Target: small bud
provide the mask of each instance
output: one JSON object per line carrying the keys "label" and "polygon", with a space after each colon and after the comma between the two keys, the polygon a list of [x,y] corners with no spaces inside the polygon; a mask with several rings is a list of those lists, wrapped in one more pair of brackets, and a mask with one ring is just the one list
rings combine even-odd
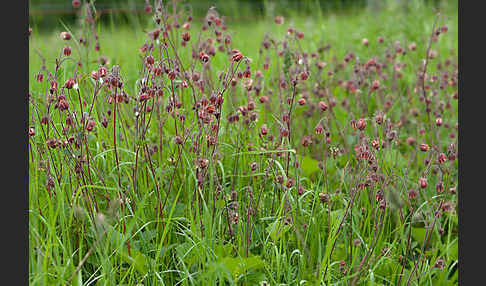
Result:
{"label": "small bud", "polygon": [[73,0],[72,3],[73,8],[79,8],[81,4],[81,1],[79,0]]}
{"label": "small bud", "polygon": [[145,13],[149,14],[152,13],[152,7],[151,5],[147,3],[144,9]]}

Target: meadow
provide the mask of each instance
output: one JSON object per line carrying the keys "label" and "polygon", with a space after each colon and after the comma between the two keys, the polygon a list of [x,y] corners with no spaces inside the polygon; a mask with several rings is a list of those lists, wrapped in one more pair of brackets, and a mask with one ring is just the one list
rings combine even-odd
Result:
{"label": "meadow", "polygon": [[29,280],[31,285],[456,285],[458,272],[457,160],[458,122],[458,42],[457,5],[435,6],[412,0],[407,8],[397,5],[328,13],[301,14],[290,12],[243,22],[210,8],[204,17],[192,17],[189,4],[172,1],[151,3],[144,15],[130,18],[130,25],[98,23],[96,3],[74,0],[80,20],[73,24],[60,23],[52,30],[40,30],[33,24],[29,31],[29,236]]}

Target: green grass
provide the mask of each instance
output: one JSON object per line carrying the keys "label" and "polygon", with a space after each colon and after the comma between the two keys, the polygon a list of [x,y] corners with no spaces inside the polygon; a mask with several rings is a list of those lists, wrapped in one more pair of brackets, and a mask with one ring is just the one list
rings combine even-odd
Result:
{"label": "green grass", "polygon": [[[234,46],[251,59],[252,79],[256,70],[262,70],[264,59],[258,53],[265,33],[282,40],[289,24],[306,33],[300,47],[310,53],[327,44],[332,47],[320,58],[334,68],[334,57],[340,60],[349,52],[353,52],[362,63],[375,56],[382,62],[387,48],[398,40],[406,50],[410,42],[417,42],[417,50],[399,58],[405,65],[396,91],[387,89],[384,95],[394,103],[386,115],[395,123],[404,115],[409,116],[411,124],[400,129],[399,141],[376,152],[380,171],[390,183],[368,187],[356,193],[352,191],[370,172],[365,163],[347,155],[326,156],[330,147],[352,146],[358,143],[359,133],[352,130],[348,121],[360,118],[359,105],[361,101],[324,77],[313,81],[328,84],[339,103],[334,109],[336,119],[329,118],[332,143],[327,145],[322,134],[308,150],[300,145],[301,136],[313,133],[320,116],[305,117],[305,107],[294,106],[292,144],[284,143],[281,158],[272,149],[258,150],[263,146],[258,134],[263,123],[269,125],[269,134],[278,135],[279,110],[275,101],[270,106],[257,103],[258,121],[247,127],[241,122],[231,125],[225,120],[238,106],[247,104],[248,99],[242,87],[226,92],[216,158],[209,158],[208,175],[198,197],[194,192],[197,180],[193,153],[188,152],[189,141],[180,154],[174,142],[174,119],[162,112],[166,122],[160,135],[154,114],[145,138],[137,139],[135,131],[125,124],[117,130],[117,153],[119,164],[117,169],[114,149],[113,117],[106,129],[98,122],[95,131],[87,134],[91,168],[83,166],[84,177],[75,174],[75,160],[67,149],[48,149],[39,119],[46,111],[47,82],[39,83],[34,79],[42,64],[38,51],[46,60],[46,66],[51,72],[64,44],[58,34],[66,29],[60,23],[56,31],[34,31],[29,41],[29,89],[40,113],[30,104],[29,123],[37,133],[29,140],[29,279],[31,285],[67,285],[74,272],[72,285],[258,285],[262,280],[272,285],[348,285],[356,276],[356,270],[365,258],[357,285],[397,285],[409,238],[411,242],[401,282],[405,286],[419,256],[425,259],[412,277],[410,285],[417,285],[417,275],[421,285],[457,285],[457,213],[445,212],[434,222],[433,214],[441,201],[455,203],[458,198],[448,192],[449,187],[457,185],[457,160],[448,163],[446,168],[428,176],[428,187],[420,191],[416,182],[424,170],[426,154],[416,150],[421,140],[445,152],[449,143],[458,141],[447,137],[457,122],[457,101],[451,101],[452,108],[443,112],[443,119],[453,127],[420,138],[417,129],[431,128],[417,94],[412,93],[435,18],[435,11],[427,6],[418,6],[405,13],[397,7],[376,11],[363,10],[346,13],[303,16],[289,14],[282,26],[274,25],[273,18],[247,23],[231,23],[231,15],[225,15]],[[135,97],[138,93],[137,81],[142,67],[142,57],[138,50],[146,40],[145,32],[154,29],[150,22],[133,20],[132,26],[98,26],[102,56],[106,55],[111,63],[120,65],[126,92]],[[438,74],[436,63],[450,57],[457,64],[457,10],[445,9],[441,20],[450,30],[431,46],[440,55],[429,64],[428,74]],[[273,179],[280,174],[286,179],[287,155],[301,164],[299,169],[291,164],[288,175],[305,188],[300,196],[295,185],[287,190]],[[237,194],[239,222],[232,225],[233,237],[229,235],[225,208],[234,190]],[[78,71],[84,75],[97,68],[97,54],[93,52],[87,56],[71,41],[74,59],[81,53],[83,65]],[[228,57],[218,52],[211,60],[211,77],[217,80],[217,73],[229,65]],[[108,93],[103,92],[92,112],[97,121],[106,113]],[[123,122],[134,126],[134,103],[119,106]],[[372,138],[386,136],[383,128],[376,127],[371,116],[363,134]],[[72,75],[75,61],[67,61],[58,73],[60,86]],[[276,67],[272,61],[271,69],[264,71],[266,81],[262,94],[275,86]],[[187,128],[194,126],[190,92],[184,92]],[[143,151],[137,156],[136,148],[159,143],[165,148],[153,154],[150,161]],[[86,78],[79,83],[83,99],[90,103],[93,86]],[[418,189],[415,212],[411,212],[405,189]],[[384,189],[388,206],[382,212],[375,197],[380,188]],[[372,111],[383,110],[383,104],[377,97],[365,99]],[[52,108],[50,117],[59,130],[65,116]],[[156,210],[170,188],[171,192],[163,209],[163,224],[158,219]],[[77,95],[72,89],[67,96],[72,110],[80,107]],[[88,194],[96,198],[99,211],[91,213]],[[319,192],[331,194],[330,203],[320,203]],[[48,172],[54,177],[54,188],[49,191],[46,187]],[[450,87],[439,95],[445,100],[458,88]],[[345,80],[353,78],[351,66],[339,76]],[[442,178],[445,193],[436,194],[435,185]],[[417,146],[410,146],[404,142],[409,135],[417,138]],[[433,267],[438,258],[445,259],[443,270]],[[421,113],[417,118],[410,115],[409,108],[418,108]],[[184,61],[190,60],[190,51],[186,48],[181,55]],[[339,105],[345,97],[352,107],[348,110]],[[381,83],[391,87],[391,68],[386,68],[390,79]],[[426,223],[434,226],[430,236],[426,236]],[[77,40],[80,32],[75,26],[70,28]],[[254,173],[249,169],[252,161],[259,165]],[[126,196],[121,206],[117,199],[121,192]],[[317,166],[324,156],[325,172]],[[361,45],[362,38],[369,38],[369,47]],[[340,269],[339,261],[345,261],[345,274]],[[76,274],[76,269],[86,255],[87,259]],[[247,218],[249,206],[257,211]],[[384,36],[385,44],[377,43],[378,36]],[[48,137],[57,137],[55,131],[50,128]],[[132,175],[135,164],[138,168],[136,180]],[[219,184],[223,195],[215,198]],[[367,250],[373,245],[373,253],[367,257]],[[121,188],[118,183],[118,168],[121,175]],[[193,31],[198,31],[197,23],[193,23]],[[251,230],[249,246],[246,239]],[[426,238],[428,246],[422,250]]]}

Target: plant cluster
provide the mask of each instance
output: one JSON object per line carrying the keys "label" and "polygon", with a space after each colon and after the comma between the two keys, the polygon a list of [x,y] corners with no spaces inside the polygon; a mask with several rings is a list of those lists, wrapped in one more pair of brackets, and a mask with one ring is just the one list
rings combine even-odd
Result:
{"label": "plant cluster", "polygon": [[[311,283],[363,285],[371,279],[387,285],[433,285],[457,280],[457,128],[458,70],[456,52],[440,53],[433,46],[449,33],[444,16],[439,14],[426,43],[405,43],[382,38],[361,40],[366,48],[375,40],[380,47],[375,56],[365,58],[349,50],[343,58],[333,56],[331,43],[324,43],[314,50],[303,49],[307,34],[290,25],[284,35],[265,34],[255,60],[233,44],[232,33],[214,7],[209,9],[201,24],[194,25],[190,7],[177,1],[146,3],[145,12],[153,18],[153,27],[146,32],[146,41],[137,52],[140,67],[137,79],[127,79],[123,66],[101,55],[94,2],[73,0],[73,6],[83,11],[79,32],[63,31],[59,40],[66,42],[52,68],[44,62],[35,78],[37,88],[29,94],[29,129],[31,274],[43,272],[39,281],[65,284],[97,281],[112,285],[124,284],[212,284],[265,285]],[[50,247],[57,240],[70,241],[62,250]],[[424,55],[411,57],[420,45],[427,47]],[[285,18],[276,16],[273,25],[285,25]],[[94,52],[98,56],[94,64],[89,58]]]}

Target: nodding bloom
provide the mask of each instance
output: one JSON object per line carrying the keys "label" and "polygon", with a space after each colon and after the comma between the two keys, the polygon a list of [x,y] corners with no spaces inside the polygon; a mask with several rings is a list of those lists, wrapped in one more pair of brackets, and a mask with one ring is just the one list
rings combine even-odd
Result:
{"label": "nodding bloom", "polygon": [[417,47],[416,43],[414,42],[412,42],[408,47],[410,51],[415,51]]}
{"label": "nodding bloom", "polygon": [[368,46],[369,42],[370,41],[366,38],[364,38],[362,39],[362,43],[364,46]]}
{"label": "nodding bloom", "polygon": [[70,40],[71,38],[71,34],[67,32],[61,32],[60,37],[62,40]]}
{"label": "nodding bloom", "polygon": [[267,135],[268,133],[268,129],[266,124],[264,124],[261,126],[260,133],[263,135]]}
{"label": "nodding bloom", "polygon": [[204,52],[200,52],[199,56],[200,60],[204,63],[207,63],[208,62],[210,58],[209,55]]}
{"label": "nodding bloom", "polygon": [[421,144],[420,145],[420,150],[424,152],[427,152],[429,150],[429,146],[427,144],[423,143]]}
{"label": "nodding bloom", "polygon": [[303,147],[307,147],[312,144],[312,140],[310,136],[304,136],[301,141],[301,143]]}
{"label": "nodding bloom", "polygon": [[63,53],[65,56],[70,56],[72,52],[72,50],[70,46],[66,46],[65,48],[64,46]]}
{"label": "nodding bloom", "polygon": [[427,179],[423,177],[422,177],[420,178],[419,179],[419,184],[421,188],[426,188],[428,184],[427,183]]}
{"label": "nodding bloom", "polygon": [[73,8],[79,8],[81,4],[81,1],[79,0],[73,0],[72,3]]}
{"label": "nodding bloom", "polygon": [[438,157],[438,160],[440,164],[445,163],[447,161],[447,157],[444,153],[440,153]]}
{"label": "nodding bloom", "polygon": [[190,40],[190,34],[188,32],[184,32],[182,35],[182,39],[187,42],[188,41]]}
{"label": "nodding bloom", "polygon": [[411,136],[407,138],[407,143],[410,145],[414,145],[416,141],[414,137]]}
{"label": "nodding bloom", "polygon": [[417,196],[417,191],[413,189],[410,189],[407,193],[408,198],[411,200],[415,199]]}
{"label": "nodding bloom", "polygon": [[360,118],[357,123],[357,128],[362,131],[363,130],[365,129],[366,125],[366,120],[362,118]]}
{"label": "nodding bloom", "polygon": [[233,54],[230,61],[235,62],[239,62],[243,57],[243,55],[239,50],[235,49],[233,51],[232,49],[232,54]]}
{"label": "nodding bloom", "polygon": [[144,9],[145,13],[149,14],[152,13],[152,7],[147,1],[147,3]]}
{"label": "nodding bloom", "polygon": [[93,120],[92,119],[88,120],[88,122],[86,128],[87,131],[92,131],[94,128],[96,124],[97,123]]}
{"label": "nodding bloom", "polygon": [[371,87],[372,91],[374,91],[378,89],[379,89],[380,85],[380,83],[377,79],[373,80],[372,87],[372,89]]}
{"label": "nodding bloom", "polygon": [[106,76],[108,71],[107,72],[107,68],[103,66],[101,66],[98,70],[98,76],[100,77],[104,77]]}
{"label": "nodding bloom", "polygon": [[440,180],[436,185],[436,192],[439,194],[443,192],[444,191],[444,187],[442,182]]}
{"label": "nodding bloom", "polygon": [[150,55],[148,56],[147,56],[145,60],[148,65],[153,65],[155,60],[154,61],[154,57]]}
{"label": "nodding bloom", "polygon": [[65,82],[65,83],[64,87],[68,89],[72,89],[75,83],[74,79],[70,78]]}
{"label": "nodding bloom", "polygon": [[319,196],[321,203],[325,203],[329,202],[330,198],[329,194],[326,194],[321,192],[320,194],[319,192]]}
{"label": "nodding bloom", "polygon": [[282,25],[284,22],[284,17],[282,16],[277,16],[274,18],[274,22],[278,25]]}
{"label": "nodding bloom", "polygon": [[326,111],[328,108],[328,106],[325,102],[321,101],[318,103],[320,109],[323,111]]}

